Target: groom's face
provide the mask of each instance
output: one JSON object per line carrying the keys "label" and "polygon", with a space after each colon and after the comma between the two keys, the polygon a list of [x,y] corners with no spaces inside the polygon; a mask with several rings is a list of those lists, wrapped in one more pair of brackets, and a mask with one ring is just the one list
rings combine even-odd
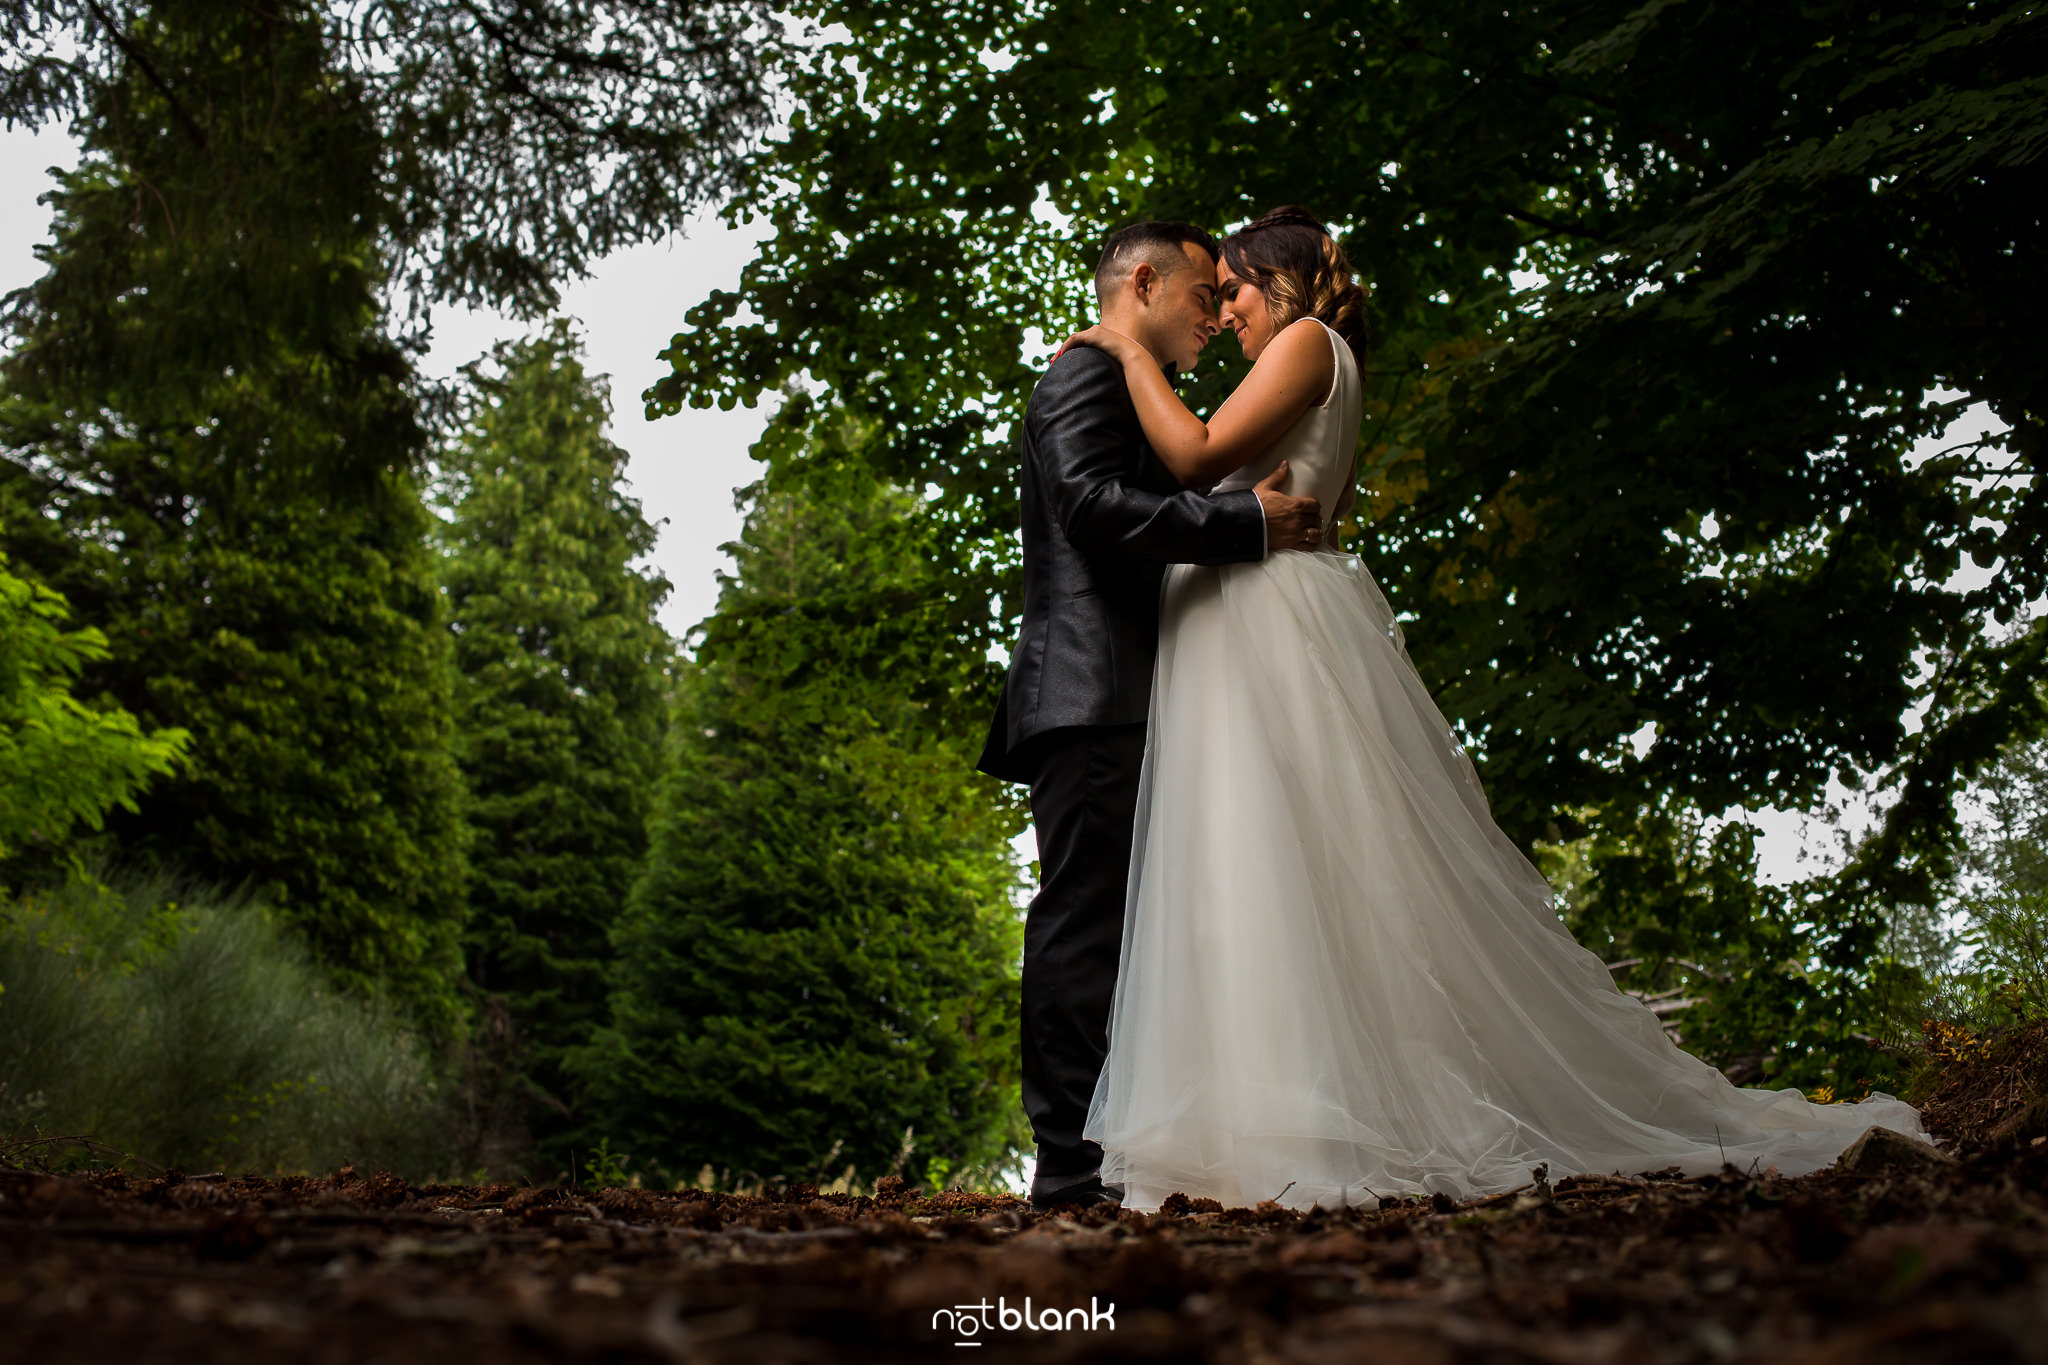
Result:
{"label": "groom's face", "polygon": [[1202,349],[1220,329],[1216,313],[1215,263],[1206,251],[1194,243],[1179,244],[1186,264],[1168,274],[1154,276],[1148,288],[1141,291],[1147,335],[1142,341],[1162,363],[1172,362],[1182,374],[1191,372]]}

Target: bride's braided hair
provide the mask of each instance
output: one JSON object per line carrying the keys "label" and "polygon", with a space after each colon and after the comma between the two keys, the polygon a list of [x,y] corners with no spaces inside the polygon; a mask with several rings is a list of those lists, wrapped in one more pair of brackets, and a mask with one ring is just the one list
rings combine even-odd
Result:
{"label": "bride's braided hair", "polygon": [[1315,317],[1337,332],[1349,346],[1362,371],[1366,358],[1369,335],[1365,312],[1366,290],[1356,282],[1346,254],[1321,222],[1297,206],[1276,207],[1222,241],[1222,257],[1236,275],[1254,284],[1265,296],[1276,327],[1284,327],[1303,317]]}

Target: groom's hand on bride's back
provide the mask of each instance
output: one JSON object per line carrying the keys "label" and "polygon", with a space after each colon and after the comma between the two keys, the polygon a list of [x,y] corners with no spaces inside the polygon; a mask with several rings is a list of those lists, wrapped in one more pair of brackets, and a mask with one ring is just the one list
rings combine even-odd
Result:
{"label": "groom's hand on bride's back", "polygon": [[1320,541],[1320,508],[1317,499],[1291,496],[1281,491],[1290,470],[1284,459],[1269,476],[1253,487],[1265,513],[1268,551],[1315,549]]}

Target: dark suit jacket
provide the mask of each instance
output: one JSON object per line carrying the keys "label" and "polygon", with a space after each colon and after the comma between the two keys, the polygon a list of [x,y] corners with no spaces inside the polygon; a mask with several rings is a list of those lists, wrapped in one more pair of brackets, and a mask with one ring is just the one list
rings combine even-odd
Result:
{"label": "dark suit jacket", "polygon": [[1146,443],[1119,363],[1101,350],[1076,346],[1058,358],[1030,397],[1022,435],[1023,620],[1000,703],[977,768],[1011,782],[1035,777],[1030,740],[1057,728],[1142,723],[1147,718],[1157,641],[1160,587],[1168,563],[1219,564],[1260,560],[1265,550],[1264,513],[1255,493],[1245,489],[1210,497],[1183,489]]}

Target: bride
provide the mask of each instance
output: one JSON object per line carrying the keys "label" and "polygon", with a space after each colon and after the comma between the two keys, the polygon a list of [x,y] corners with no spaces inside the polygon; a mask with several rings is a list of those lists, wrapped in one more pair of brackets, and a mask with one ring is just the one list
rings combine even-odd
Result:
{"label": "bride", "polygon": [[[1917,1112],[1889,1096],[1833,1107],[1810,1104],[1796,1091],[1743,1090],[1669,1041],[1647,1007],[1616,989],[1600,959],[1575,943],[1554,912],[1552,888],[1494,824],[1472,766],[1408,660],[1391,608],[1359,558],[1329,549],[1215,567],[1178,564],[1168,571],[1109,1048],[1084,1129],[1104,1149],[1102,1180],[1125,1185],[1125,1206],[1151,1210],[1173,1191],[1239,1205],[1275,1198],[1297,1208],[1400,1192],[1472,1197],[1522,1186],[1540,1162],[1554,1175],[1764,1165],[1792,1175],[1823,1167],[1872,1124],[1921,1135]],[[1281,208],[1225,240],[1217,273],[1222,317],[1255,367],[1208,425],[1188,412],[1143,346],[1100,326],[1072,337],[1120,360],[1147,440],[1184,485],[1248,488],[1287,461],[1289,494],[1318,498],[1332,525],[1349,505],[1361,409],[1364,297],[1337,242],[1305,212]]]}

